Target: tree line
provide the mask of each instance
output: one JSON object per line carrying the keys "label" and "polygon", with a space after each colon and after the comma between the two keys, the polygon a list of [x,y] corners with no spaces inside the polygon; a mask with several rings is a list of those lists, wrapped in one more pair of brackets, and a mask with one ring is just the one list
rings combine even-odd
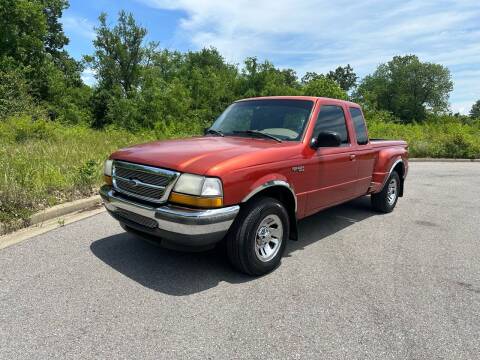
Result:
{"label": "tree line", "polygon": [[[95,30],[94,51],[79,61],[72,58],[65,49],[69,41],[62,28],[61,17],[68,4],[68,0],[3,0],[0,5],[0,26],[2,33],[0,40],[0,119],[25,113],[71,124],[83,123],[99,129],[111,125],[132,130],[143,128],[166,128],[180,124],[185,127],[206,127],[231,101],[247,97],[277,95],[311,95],[353,100],[362,104],[367,111],[380,110],[390,112],[396,121],[406,123],[425,121],[432,114],[449,114],[448,101],[453,84],[448,68],[439,64],[423,62],[415,55],[396,56],[360,81],[350,65],[340,66],[325,74],[308,72],[300,78],[293,69],[279,69],[270,62],[248,57],[241,66],[227,62],[215,48],[184,52],[161,49],[158,43],[144,41],[148,30],[139,25],[131,13],[120,12],[114,25],[108,26],[106,14],[101,14]],[[87,68],[94,70],[96,83],[92,88],[81,80],[81,72]],[[480,118],[480,100],[471,108],[470,119]]]}

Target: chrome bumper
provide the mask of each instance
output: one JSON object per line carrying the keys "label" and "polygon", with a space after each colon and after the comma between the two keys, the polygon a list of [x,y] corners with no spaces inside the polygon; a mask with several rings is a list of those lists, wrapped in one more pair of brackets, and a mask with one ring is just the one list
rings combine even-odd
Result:
{"label": "chrome bumper", "polygon": [[100,190],[104,205],[111,215],[122,223],[136,230],[154,235],[173,243],[186,246],[204,246],[220,241],[229,229],[240,209],[238,205],[215,209],[191,209],[167,204],[156,207],[134,202],[115,192],[111,186],[104,185]]}

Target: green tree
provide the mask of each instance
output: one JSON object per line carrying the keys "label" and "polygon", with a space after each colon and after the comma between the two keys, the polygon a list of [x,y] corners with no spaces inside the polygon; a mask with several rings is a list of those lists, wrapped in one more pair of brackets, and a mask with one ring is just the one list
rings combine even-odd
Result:
{"label": "green tree", "polygon": [[343,67],[341,66],[337,67],[334,71],[330,71],[326,76],[328,78],[335,81],[344,91],[348,91],[355,87],[358,78],[350,64],[346,64],[348,65]]}
{"label": "green tree", "polygon": [[372,75],[365,77],[355,93],[355,97],[364,103],[367,107],[390,111],[404,122],[421,121],[425,120],[429,111],[436,113],[447,111],[449,95],[453,88],[449,69],[441,65],[420,61],[418,57],[414,55],[396,56],[386,64],[381,64]]}
{"label": "green tree", "polygon": [[[164,96],[159,103],[172,111],[167,113],[156,106],[158,114],[162,116],[163,125],[155,124],[156,128],[161,128],[167,125],[174,129],[176,125],[184,126],[197,124],[204,127],[210,125],[213,119],[221,113],[227,105],[237,98],[238,68],[234,65],[228,64],[215,48],[205,48],[198,51],[190,51],[186,53],[175,51],[164,50],[152,52],[152,56],[144,76],[154,76],[162,81],[145,81],[142,85],[142,91],[149,93],[156,92],[155,88],[164,89],[158,91],[170,94],[177,99],[167,101]],[[171,104],[175,104],[180,111],[175,111]],[[172,118],[177,119],[174,127]],[[177,98],[181,93],[183,98]]]}
{"label": "green tree", "polygon": [[93,43],[95,48],[94,56],[85,56],[86,61],[95,71],[99,88],[110,88],[119,86],[124,96],[128,97],[131,90],[137,86],[140,80],[140,74],[142,62],[145,58],[146,50],[143,46],[143,41],[147,31],[145,28],[138,26],[132,14],[127,14],[124,10],[119,13],[117,24],[111,29],[107,24],[107,15],[103,12],[99,17],[100,26],[95,29],[97,36]]}
{"label": "green tree", "polygon": [[187,52],[184,57],[184,62],[178,75],[190,93],[192,110],[205,121],[209,122],[222,111],[231,102],[235,99],[235,89],[238,72],[235,66],[226,63],[224,59],[217,50],[213,48],[209,48],[194,52]]}
{"label": "green tree", "polygon": [[85,62],[96,72],[97,85],[92,102],[94,119],[93,123],[94,127],[103,127],[112,116],[108,116],[109,106],[119,106],[122,113],[129,112],[124,109],[133,108],[131,102],[119,101],[123,99],[134,99],[139,85],[142,65],[146,59],[146,55],[151,53],[142,43],[147,32],[145,28],[138,26],[132,14],[120,11],[117,23],[112,29],[107,24],[107,15],[103,12],[99,17],[100,25],[95,29],[97,34],[94,44],[95,50],[93,55],[84,57]]}
{"label": "green tree", "polygon": [[296,74],[292,69],[278,70],[270,61],[264,61],[263,63],[259,63],[257,57],[248,57],[245,61],[239,80],[239,86],[238,93],[240,97],[268,96],[275,95],[299,95],[301,93]]}
{"label": "green tree", "polygon": [[476,119],[480,119],[480,100],[477,100],[472,106],[472,107],[469,114],[471,118]]}
{"label": "green tree", "polygon": [[28,94],[28,85],[21,70],[19,69],[6,69],[2,67],[0,71],[0,118],[6,118],[9,116],[28,112],[32,113],[35,108],[34,99]]}
{"label": "green tree", "polygon": [[47,35],[47,25],[45,16],[43,12],[43,7],[41,1],[17,0],[2,0],[0,3],[0,27],[2,35],[0,38],[0,56],[3,58],[11,58],[18,65],[25,65],[39,64],[43,60],[45,53],[45,47],[44,40]]}
{"label": "green tree", "polygon": [[301,78],[301,82],[303,86],[304,85],[310,82],[310,81],[318,79],[324,77],[324,75],[316,73],[317,72],[306,72],[304,76]]}
{"label": "green tree", "polygon": [[62,16],[63,12],[69,5],[68,0],[39,0],[42,5],[42,10],[45,18],[46,26],[46,34],[43,41],[46,51],[56,58],[60,58],[65,55],[60,55],[64,46],[70,42],[64,33],[62,24],[59,20]]}
{"label": "green tree", "polygon": [[63,11],[68,5],[67,0],[5,0],[0,3],[0,26],[2,33],[0,40],[0,65],[3,71],[12,71],[11,76],[18,80],[15,84],[20,84],[18,76],[22,75],[25,86],[21,87],[29,96],[49,109],[49,113],[60,113],[64,110],[56,106],[62,102],[65,92],[57,90],[83,86],[80,76],[82,68],[80,63],[71,58],[63,48],[69,42],[63,31],[60,19]]}
{"label": "green tree", "polygon": [[328,98],[344,99],[344,100],[348,98],[346,91],[341,88],[334,80],[330,79],[323,75],[309,77],[313,80],[309,80],[303,87],[303,94],[309,96],[330,97]]}

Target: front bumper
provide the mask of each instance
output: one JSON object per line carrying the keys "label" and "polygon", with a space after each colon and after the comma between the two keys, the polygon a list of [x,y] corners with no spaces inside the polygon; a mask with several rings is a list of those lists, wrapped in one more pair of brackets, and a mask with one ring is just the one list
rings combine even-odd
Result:
{"label": "front bumper", "polygon": [[136,202],[114,191],[111,186],[105,185],[99,190],[105,207],[114,218],[135,230],[159,237],[169,243],[190,247],[204,247],[220,241],[224,237],[234,220],[240,209],[238,205],[215,209],[192,209],[168,204],[156,207]]}

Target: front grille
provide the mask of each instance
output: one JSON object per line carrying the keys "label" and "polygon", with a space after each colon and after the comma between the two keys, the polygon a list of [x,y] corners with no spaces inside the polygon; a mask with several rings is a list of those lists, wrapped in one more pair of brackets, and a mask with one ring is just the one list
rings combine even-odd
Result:
{"label": "front grille", "polygon": [[142,165],[119,161],[114,161],[112,175],[114,188],[121,193],[144,200],[157,203],[162,203],[166,201],[173,186],[180,173],[169,170]]}
{"label": "front grille", "polygon": [[161,199],[164,193],[164,188],[154,188],[139,184],[133,185],[130,184],[130,181],[121,179],[122,178],[116,178],[116,186],[120,189],[126,191],[130,193],[135,194],[154,199]]}
{"label": "front grille", "polygon": [[164,186],[168,185],[169,181],[168,177],[159,176],[156,174],[138,171],[121,167],[116,167],[116,176],[127,179],[137,179],[144,183],[150,184],[158,186]]}
{"label": "front grille", "polygon": [[124,220],[130,221],[138,224],[152,229],[157,227],[157,222],[154,220],[144,216],[119,208],[119,209],[115,210],[114,214],[117,219],[121,221]]}

